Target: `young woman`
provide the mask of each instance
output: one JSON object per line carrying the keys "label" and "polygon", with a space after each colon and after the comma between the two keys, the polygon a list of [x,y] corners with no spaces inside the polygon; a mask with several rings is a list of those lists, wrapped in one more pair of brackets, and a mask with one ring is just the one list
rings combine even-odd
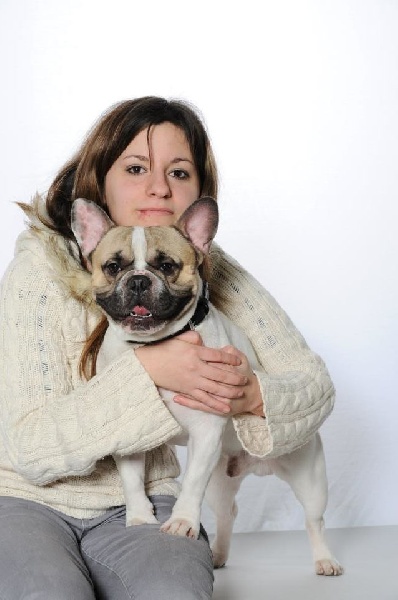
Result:
{"label": "young woman", "polygon": [[99,120],[76,154],[57,175],[44,200],[36,199],[27,209],[31,226],[18,237],[15,256],[2,281],[0,301],[0,397],[1,415],[0,476],[0,598],[10,600],[24,597],[68,599],[211,599],[213,578],[211,553],[204,531],[197,541],[161,533],[156,525],[125,527],[124,501],[119,477],[111,455],[147,452],[146,486],[160,522],[168,518],[176,495],[179,467],[172,448],[166,444],[180,428],[159,398],[157,385],[176,391],[176,401],[195,409],[233,415],[244,447],[252,455],[273,457],[303,446],[333,409],[334,389],[322,360],[313,353],[277,303],[247,272],[215,245],[211,253],[212,271],[210,290],[212,301],[249,336],[264,370],[252,374],[245,356],[233,348],[211,349],[205,347],[194,331],[164,342],[125,352],[104,372],[86,381],[80,376],[79,365],[83,346],[101,316],[90,298],[88,278],[70,228],[70,206],[77,197],[89,198],[104,208],[117,225],[171,225],[194,200],[203,195],[217,196],[217,171],[206,128],[189,104],[153,97],[144,97],[115,105]]}

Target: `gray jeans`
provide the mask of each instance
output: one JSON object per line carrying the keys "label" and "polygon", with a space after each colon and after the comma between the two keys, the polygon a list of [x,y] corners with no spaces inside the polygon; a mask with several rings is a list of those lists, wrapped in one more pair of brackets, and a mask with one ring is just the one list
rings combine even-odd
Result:
{"label": "gray jeans", "polygon": [[[36,503],[16,498],[0,497],[0,600],[166,600],[210,599],[212,595],[213,573],[211,552],[204,531],[198,541],[161,533],[158,525],[144,525],[125,528],[125,507],[110,509],[105,515],[92,519],[77,519]],[[170,514],[175,498],[168,496],[151,497],[159,521],[164,522]]]}

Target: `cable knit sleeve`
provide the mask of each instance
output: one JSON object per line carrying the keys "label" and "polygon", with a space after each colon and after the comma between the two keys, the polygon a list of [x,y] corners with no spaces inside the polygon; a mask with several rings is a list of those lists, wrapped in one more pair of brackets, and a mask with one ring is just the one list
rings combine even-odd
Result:
{"label": "cable knit sleeve", "polygon": [[242,444],[249,453],[262,457],[270,457],[288,453],[305,444],[332,411],[335,393],[333,384],[323,361],[310,350],[304,339],[281,308],[267,291],[233,259],[214,244],[211,254],[212,267],[211,290],[211,299],[218,308],[246,333],[254,348],[262,369],[256,372],[260,385],[264,402],[265,419],[249,415],[241,415],[234,418],[235,427]]}
{"label": "cable knit sleeve", "polygon": [[150,450],[160,445],[179,432],[180,428],[163,403],[155,386],[132,351],[128,350],[102,373],[86,383],[79,381],[78,364],[83,343],[89,331],[89,319],[87,309],[82,303],[70,296],[56,280],[45,259],[30,252],[20,252],[9,268],[2,282],[0,301],[0,364],[1,430],[6,450],[13,468],[26,479],[38,485],[44,485],[65,477],[86,475],[92,472],[98,459],[115,453],[126,454]]}

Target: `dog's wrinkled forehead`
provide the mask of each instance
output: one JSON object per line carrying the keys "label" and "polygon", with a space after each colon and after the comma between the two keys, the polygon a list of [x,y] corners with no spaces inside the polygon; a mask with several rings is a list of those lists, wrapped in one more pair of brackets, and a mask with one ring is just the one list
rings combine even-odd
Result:
{"label": "dog's wrinkled forehead", "polygon": [[156,266],[156,260],[159,256],[170,258],[182,267],[190,268],[192,272],[197,266],[197,253],[191,244],[174,227],[151,227],[147,228],[137,227],[114,227],[107,232],[98,245],[92,256],[92,262],[94,271],[101,268],[105,263],[114,258],[137,270],[144,270],[149,266]]}

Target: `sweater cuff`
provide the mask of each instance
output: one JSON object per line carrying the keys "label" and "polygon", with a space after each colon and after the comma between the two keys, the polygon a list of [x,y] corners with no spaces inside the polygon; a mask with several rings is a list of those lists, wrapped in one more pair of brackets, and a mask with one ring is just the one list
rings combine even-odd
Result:
{"label": "sweater cuff", "polygon": [[272,451],[273,447],[272,437],[269,428],[267,419],[265,418],[249,414],[242,414],[233,417],[233,423],[238,438],[244,449],[251,455],[260,458],[264,458]]}

